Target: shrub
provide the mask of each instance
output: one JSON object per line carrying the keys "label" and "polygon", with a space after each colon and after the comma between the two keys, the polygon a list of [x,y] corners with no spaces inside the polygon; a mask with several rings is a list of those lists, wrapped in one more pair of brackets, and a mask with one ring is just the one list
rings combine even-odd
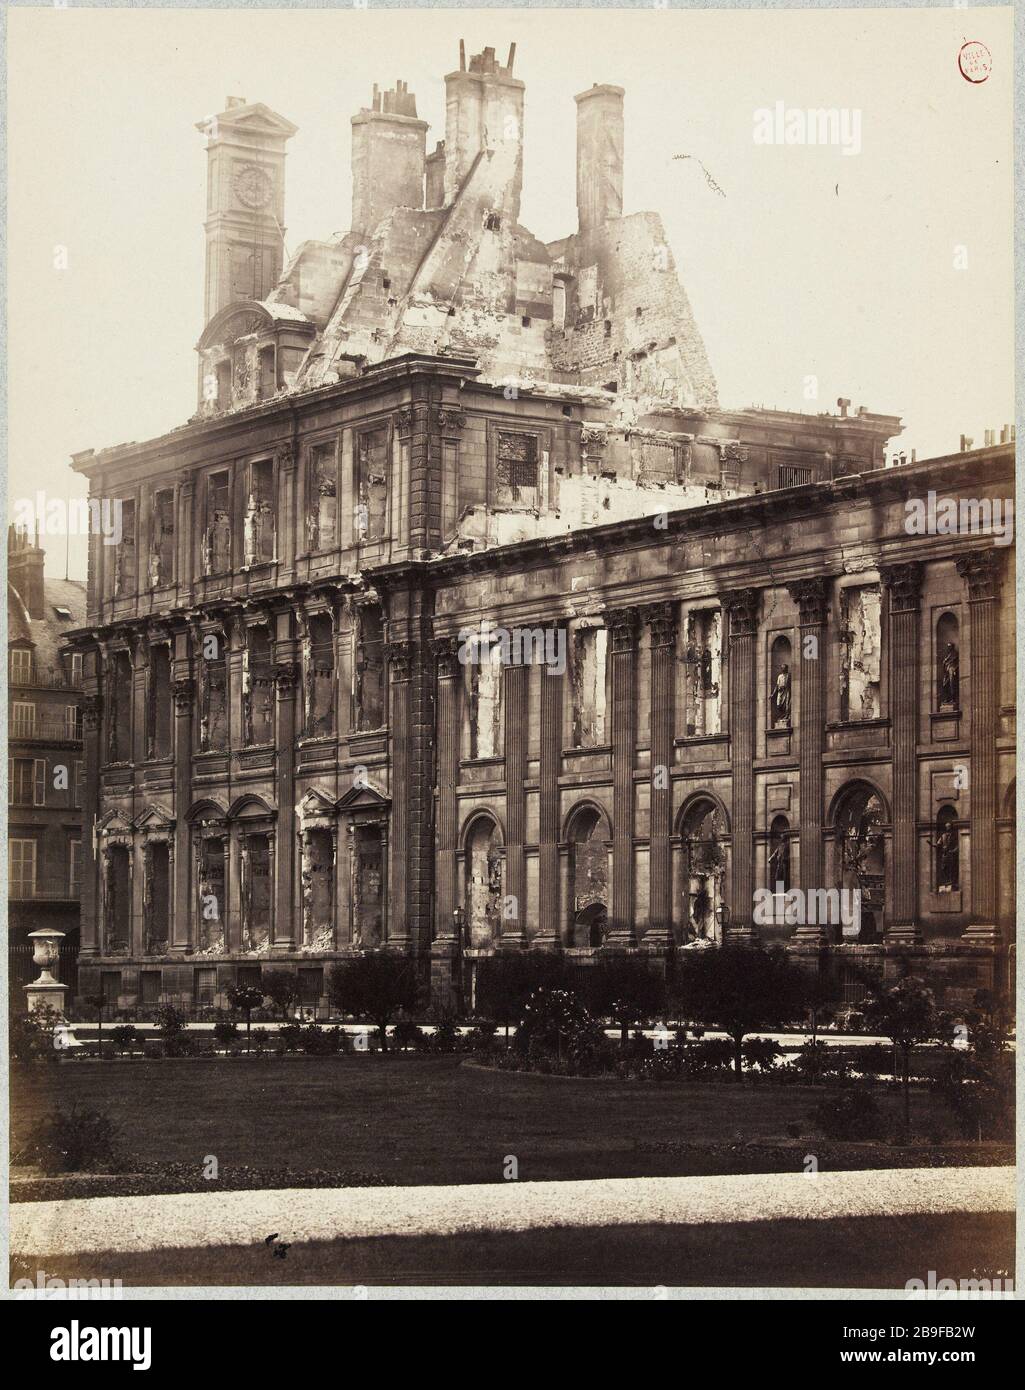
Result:
{"label": "shrub", "polygon": [[283,1021],[300,998],[297,976],[283,970],[272,970],[262,973],[261,987],[262,993],[269,1000],[274,1010]]}
{"label": "shrub", "polygon": [[223,1046],[229,1046],[239,1038],[239,1029],[235,1022],[228,1020],[221,1020],[214,1024],[213,1033],[214,1040]]}
{"label": "shrub", "polygon": [[129,1051],[139,1044],[139,1036],[135,1027],[131,1024],[121,1024],[114,1028],[112,1034],[113,1045],[117,1051]]}
{"label": "shrub", "polygon": [[797,1080],[813,1084],[825,1080],[839,1080],[847,1078],[851,1068],[849,1062],[837,1048],[809,1040],[794,1054],[786,1068],[787,1072],[793,1073]]}
{"label": "shrub", "polygon": [[392,1035],[393,1042],[403,1051],[410,1049],[408,1048],[418,1049],[423,1046],[425,1039],[423,1031],[418,1025],[410,1020],[401,1020],[393,1026]]}
{"label": "shrub", "polygon": [[339,1051],[342,1039],[341,1029],[335,1027],[325,1028],[313,1019],[299,1031],[298,1042],[304,1052],[310,1055],[331,1055]]}
{"label": "shrub", "polygon": [[359,1019],[367,1019],[377,1025],[383,1049],[387,1050],[387,1028],[395,1014],[401,1011],[413,1011],[417,1007],[419,992],[415,973],[407,959],[387,952],[380,952],[359,957],[334,966],[330,974],[329,991],[332,1001],[341,1012]]}
{"label": "shrub", "polygon": [[783,1051],[773,1039],[754,1037],[745,1040],[743,1044],[742,1053],[744,1065],[748,1068],[754,1068],[761,1072],[770,1072],[777,1066]]}
{"label": "shrub", "polygon": [[43,1062],[52,1064],[59,1060],[59,1051],[54,1044],[56,1029],[65,1023],[63,1015],[57,1010],[48,1005],[44,1005],[30,1013],[16,1015],[10,1026],[10,1043],[12,1055],[17,1061],[25,1063]]}
{"label": "shrub", "polygon": [[687,1046],[684,1057],[684,1067],[688,1072],[698,1075],[714,1072],[727,1072],[734,1064],[734,1051],[729,1039],[701,1039]]}
{"label": "shrub", "polygon": [[469,1035],[467,1041],[471,1050],[485,1054],[490,1053],[494,1045],[498,1027],[497,1023],[491,1020],[483,1019],[478,1021],[476,1025]]}
{"label": "shrub", "polygon": [[454,1020],[450,1018],[443,1018],[436,1026],[430,1040],[431,1049],[436,1052],[449,1053],[456,1051],[460,1046],[462,1041],[460,1032]]}
{"label": "shrub", "polygon": [[118,1171],[123,1165],[115,1127],[108,1113],[81,1108],[76,1102],[68,1109],[59,1109],[37,1124],[19,1160],[37,1164],[46,1173],[89,1171]]}
{"label": "shrub", "polygon": [[864,1140],[881,1138],[882,1120],[880,1109],[873,1095],[868,1091],[856,1086],[851,1086],[832,1093],[822,1100],[813,1113],[813,1119],[828,1140]]}
{"label": "shrub", "polygon": [[278,1031],[279,1042],[283,1051],[295,1051],[301,1049],[303,1038],[303,1026],[293,1019],[282,1025]]}

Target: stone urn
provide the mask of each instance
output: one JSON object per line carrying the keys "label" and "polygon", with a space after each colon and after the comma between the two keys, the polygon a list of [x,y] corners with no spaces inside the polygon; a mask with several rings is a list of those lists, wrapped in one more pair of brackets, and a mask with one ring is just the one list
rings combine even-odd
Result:
{"label": "stone urn", "polygon": [[40,971],[38,978],[33,982],[25,986],[28,1012],[32,1012],[44,1006],[48,1006],[63,1014],[67,986],[58,982],[55,975],[59,957],[59,945],[66,934],[51,927],[28,933],[28,939],[34,943],[33,961]]}

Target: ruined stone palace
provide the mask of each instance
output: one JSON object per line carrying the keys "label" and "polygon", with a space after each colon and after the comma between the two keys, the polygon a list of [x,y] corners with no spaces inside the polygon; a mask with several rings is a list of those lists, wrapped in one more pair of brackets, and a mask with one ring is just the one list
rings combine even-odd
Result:
{"label": "ruined stone palace", "polygon": [[[401,80],[352,117],[352,230],[283,255],[286,147],[297,128],[264,105],[235,98],[201,126],[207,154],[206,286],[195,415],[165,437],[74,456],[95,497],[119,503],[120,544],[91,538],[86,624],[73,639],[83,656],[84,800],[80,989],[123,1004],[222,1003],[226,987],[274,968],[297,971],[305,1002],[324,1004],[330,963],[375,948],[413,955],[440,1006],[457,998],[472,962],[499,949],[644,952],[653,961],[721,939],[780,941],[855,989],[857,963],[928,969],[950,1002],[1005,980],[1013,923],[1014,713],[1012,552],[989,532],[908,534],[905,504],[930,492],[982,506],[1013,494],[1013,445],[1008,441],[930,461],[885,466],[900,419],[840,403],[837,415],[725,408],[657,212],[623,212],[624,90],[601,84],[577,95],[577,229],[546,245],[520,223],[525,83],[488,48],[447,75],[445,137],[429,152],[415,97]],[[858,923],[793,917],[792,891],[858,890]]]}

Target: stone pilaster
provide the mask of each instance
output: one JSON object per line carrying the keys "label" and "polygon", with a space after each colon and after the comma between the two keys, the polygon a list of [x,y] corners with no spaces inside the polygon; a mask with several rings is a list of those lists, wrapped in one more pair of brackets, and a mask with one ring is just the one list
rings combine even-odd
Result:
{"label": "stone pilaster", "polygon": [[638,615],[637,609],[625,609],[607,614],[606,620],[609,629],[612,672],[613,819],[613,873],[611,922],[605,945],[613,949],[636,945],[634,886],[634,768],[636,757],[636,664]]}
{"label": "stone pilaster", "polygon": [[530,666],[520,664],[507,666],[503,672],[505,704],[506,850],[505,879],[505,894],[513,900],[516,916],[507,917],[502,913],[500,947],[516,949],[525,945],[526,868],[525,853],[526,822],[527,730],[529,718],[529,690]]}
{"label": "stone pilaster", "polygon": [[185,604],[191,601],[195,562],[194,485],[193,474],[184,471],[180,476],[177,503],[177,531],[176,536],[177,560],[176,573],[179,603]]}
{"label": "stone pilaster", "polygon": [[957,570],[968,589],[970,659],[970,773],[969,782],[971,905],[969,924],[962,938],[978,945],[995,944],[999,942],[997,876],[997,748],[999,682],[998,617],[1001,558],[995,550],[972,551],[957,560]]}
{"label": "stone pilaster", "polygon": [[[799,719],[797,728],[799,752],[799,884],[805,894],[826,887],[822,826],[824,790],[823,761],[826,712],[826,628],[828,613],[830,579],[821,577],[801,579],[788,587],[790,595],[799,610],[800,639],[799,676]],[[825,940],[822,924],[805,923],[797,928],[796,939],[807,945],[815,945]]]}
{"label": "stone pilaster", "polygon": [[[98,867],[95,840],[96,828],[100,812],[100,747],[102,736],[102,697],[97,693],[89,693],[80,698],[79,705],[82,712],[84,777],[81,847],[82,856],[79,957],[85,958],[97,955],[99,951],[98,897],[97,886]],[[97,664],[97,678],[101,678],[98,650],[93,656]]]}
{"label": "stone pilaster", "polygon": [[409,859],[411,840],[410,807],[411,778],[413,774],[411,728],[412,718],[411,679],[414,656],[413,644],[407,641],[394,641],[386,648],[390,675],[389,706],[389,725],[391,737],[390,757],[392,786],[391,824],[389,838],[391,851],[388,932],[388,946],[405,949],[410,943],[409,899],[410,873]]}
{"label": "stone pilaster", "polygon": [[431,948],[431,997],[444,1005],[452,1005],[458,996],[458,982],[455,977],[458,950],[453,913],[457,904],[456,857],[459,812],[457,794],[459,767],[463,668],[458,661],[459,641],[456,636],[446,636],[433,642],[437,676],[436,748],[437,792],[434,937]]}
{"label": "stone pilaster", "polygon": [[295,771],[296,703],[299,674],[297,663],[292,659],[275,664],[276,699],[275,704],[275,782],[277,811],[277,833],[281,842],[281,851],[272,865],[271,882],[274,886],[273,945],[279,949],[294,949],[296,920],[298,913],[296,892],[294,886],[295,835],[294,776]]}
{"label": "stone pilaster", "polygon": [[186,818],[191,802],[193,723],[195,700],[195,682],[187,675],[188,661],[176,661],[174,684],[174,728],[173,732],[175,797],[174,876],[169,885],[171,891],[169,945],[173,953],[185,953],[192,949],[191,929],[193,901],[190,895],[189,871],[190,867],[189,824]]}
{"label": "stone pilaster", "polygon": [[672,943],[672,862],[671,853],[672,815],[672,794],[671,771],[673,763],[674,709],[676,674],[676,609],[674,603],[666,602],[646,608],[644,616],[651,631],[650,737],[652,782],[650,797],[649,924],[644,940],[646,947]]}
{"label": "stone pilaster", "polygon": [[922,938],[917,921],[917,745],[920,695],[919,682],[919,611],[923,568],[920,562],[906,562],[881,569],[881,578],[889,593],[889,682],[892,743],[893,815],[893,859],[890,877],[890,919],[885,925],[886,940],[912,943]]}
{"label": "stone pilaster", "polygon": [[276,453],[278,501],[275,535],[275,550],[279,562],[278,577],[279,583],[291,583],[294,577],[296,533],[297,529],[295,499],[296,458],[294,445],[289,441],[279,446]]}
{"label": "stone pilaster", "polygon": [[542,948],[556,949],[560,944],[559,875],[560,802],[559,781],[561,767],[563,728],[563,697],[565,674],[546,664],[542,669],[540,681],[539,834],[539,886],[538,931],[532,945]]}
{"label": "stone pilaster", "polygon": [[754,869],[754,767],[757,696],[755,677],[755,651],[759,601],[759,590],[747,588],[724,594],[721,599],[723,610],[729,616],[729,650],[728,654],[729,708],[733,806],[732,811],[731,898],[728,937],[740,943],[754,941],[753,912]]}

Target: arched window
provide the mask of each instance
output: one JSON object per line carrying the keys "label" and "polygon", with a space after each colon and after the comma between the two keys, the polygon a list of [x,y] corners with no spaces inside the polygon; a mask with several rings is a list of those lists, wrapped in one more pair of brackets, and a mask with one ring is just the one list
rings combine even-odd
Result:
{"label": "arched window", "polygon": [[584,807],[572,817],[567,834],[571,849],[569,866],[572,894],[568,944],[577,947],[598,947],[603,944],[608,925],[609,872],[607,839],[609,834],[606,821],[595,807]]}
{"label": "arched window", "polygon": [[936,629],[936,698],[938,707],[959,709],[959,626],[957,616],[947,611],[938,618]]}
{"label": "arched window", "polygon": [[777,815],[772,821],[770,828],[768,862],[768,886],[773,893],[785,893],[790,889],[791,865],[791,831],[788,819],[783,815]]}
{"label": "arched window", "polygon": [[719,810],[713,800],[701,797],[685,813],[681,828],[684,856],[684,917],[686,942],[718,942],[722,940],[724,910],[723,889],[726,861],[722,839],[724,828]]}
{"label": "arched window", "polygon": [[791,643],[786,636],[779,636],[773,641],[770,654],[769,722],[771,728],[790,728],[792,721],[792,656]]}
{"label": "arched window", "polygon": [[959,863],[959,841],[956,810],[950,806],[945,806],[940,809],[936,818],[934,835],[930,841],[933,851],[933,877],[934,891],[941,893],[955,892],[960,888]]}

